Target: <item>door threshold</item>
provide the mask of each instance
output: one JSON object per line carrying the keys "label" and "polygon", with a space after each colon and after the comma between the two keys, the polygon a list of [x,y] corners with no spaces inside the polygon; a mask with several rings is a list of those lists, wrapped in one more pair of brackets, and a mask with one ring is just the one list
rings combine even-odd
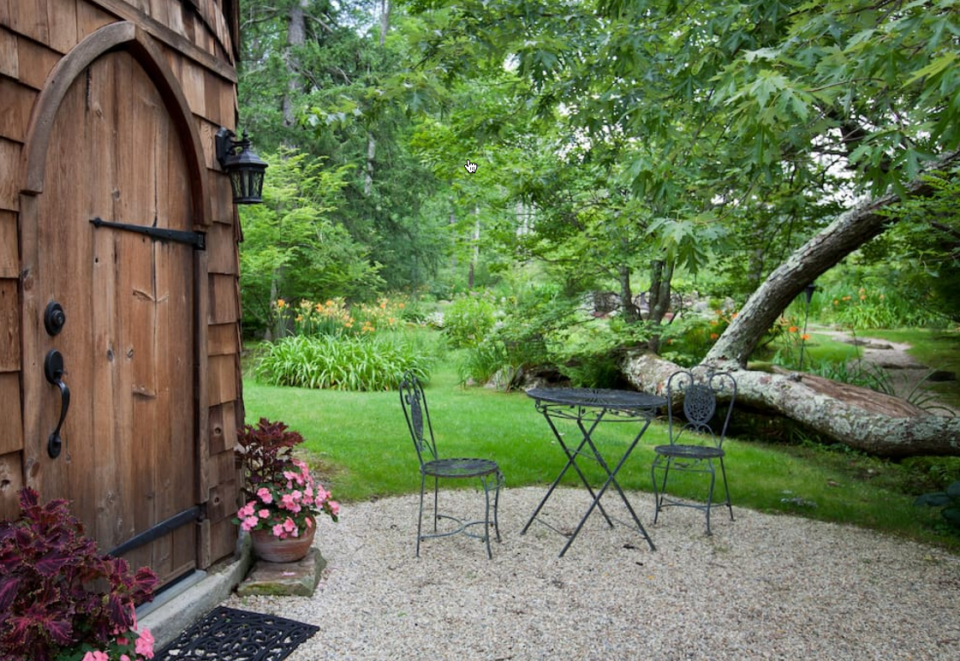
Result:
{"label": "door threshold", "polygon": [[185,574],[173,582],[165,586],[155,595],[153,600],[143,604],[136,609],[136,615],[139,620],[163,605],[169,602],[195,585],[207,577],[207,572],[202,570],[194,570]]}

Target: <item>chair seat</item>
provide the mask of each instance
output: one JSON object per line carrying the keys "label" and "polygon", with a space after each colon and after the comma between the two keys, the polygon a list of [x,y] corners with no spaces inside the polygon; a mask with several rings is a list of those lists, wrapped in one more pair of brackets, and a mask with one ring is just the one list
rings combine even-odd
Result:
{"label": "chair seat", "polygon": [[424,462],[422,468],[423,474],[443,478],[455,478],[478,477],[493,474],[499,471],[498,464],[493,460],[473,458],[445,458]]}
{"label": "chair seat", "polygon": [[657,454],[669,457],[674,457],[692,459],[704,459],[719,458],[725,456],[724,451],[719,448],[707,446],[675,444],[673,445],[661,445],[654,448]]}

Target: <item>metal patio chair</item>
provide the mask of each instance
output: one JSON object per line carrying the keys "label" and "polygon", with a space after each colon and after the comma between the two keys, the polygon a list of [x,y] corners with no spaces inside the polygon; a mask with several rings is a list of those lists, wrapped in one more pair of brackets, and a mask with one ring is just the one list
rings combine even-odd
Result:
{"label": "metal patio chair", "polygon": [[[492,558],[489,533],[492,524],[499,543],[498,508],[500,490],[504,483],[504,477],[497,463],[491,459],[469,458],[439,458],[424,391],[417,377],[411,372],[406,372],[400,384],[400,395],[401,403],[419,460],[421,481],[417,537],[417,557],[419,557],[420,542],[425,539],[448,536],[460,533],[485,541],[488,557]],[[438,508],[438,489],[440,479],[479,479],[484,492],[485,504],[484,520],[468,521],[446,514],[440,514]],[[423,533],[422,524],[427,478],[433,478],[434,501],[433,506],[433,533]],[[455,529],[447,531],[438,531],[439,519],[446,519],[455,523]],[[483,526],[483,533],[479,534],[469,530],[476,526]],[[492,516],[491,523],[491,493],[493,491]]]}
{"label": "metal patio chair", "polygon": [[[711,535],[710,520],[716,476],[715,462],[719,464],[726,499],[725,503],[733,520],[732,508],[724,462],[725,453],[722,447],[736,398],[737,383],[729,372],[707,372],[698,378],[692,371],[682,370],[671,375],[667,383],[667,392],[670,445],[655,446],[655,458],[651,469],[655,498],[655,525],[662,508],[673,505],[705,510],[707,534]],[[706,503],[671,498],[666,495],[667,483],[671,471],[685,471],[709,474],[710,480]],[[657,470],[663,470],[662,479],[658,485]],[[682,409],[677,406],[682,397]]]}

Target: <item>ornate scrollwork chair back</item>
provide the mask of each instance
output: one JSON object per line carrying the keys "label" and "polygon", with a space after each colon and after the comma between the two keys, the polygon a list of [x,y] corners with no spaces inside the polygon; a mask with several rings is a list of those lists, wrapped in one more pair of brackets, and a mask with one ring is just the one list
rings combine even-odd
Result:
{"label": "ornate scrollwork chair back", "polygon": [[421,467],[427,462],[438,458],[435,441],[425,398],[422,387],[416,377],[411,374],[409,379],[405,376],[400,385],[401,402]]}
{"label": "ornate scrollwork chair back", "polygon": [[[655,447],[655,457],[651,470],[655,495],[655,524],[663,507],[671,505],[696,508],[705,511],[707,534],[711,534],[710,520],[716,476],[715,463],[719,464],[726,498],[725,503],[733,521],[733,514],[724,462],[725,453],[723,446],[737,395],[736,379],[728,372],[680,370],[671,375],[667,382],[668,418],[670,444]],[[671,498],[666,493],[670,471],[688,471],[708,474],[710,479],[706,503]],[[657,470],[662,470],[662,479],[658,481]]]}
{"label": "ornate scrollwork chair back", "polygon": [[[438,453],[425,393],[419,380],[413,372],[408,371],[403,376],[399,386],[401,406],[418,456],[421,481],[416,553],[419,558],[421,540],[462,533],[482,540],[486,546],[488,557],[492,557],[490,542],[490,529],[492,525],[499,542],[498,509],[500,490],[504,483],[504,477],[497,463],[491,459],[468,458],[440,458]],[[457,517],[439,513],[439,479],[478,479],[483,489],[485,501],[485,515],[482,520],[464,521]],[[428,477],[433,479],[433,516],[434,524],[432,533],[423,533],[424,501]],[[453,527],[442,531],[438,529],[438,522],[443,519],[453,523]],[[472,528],[482,526],[483,533],[472,532]],[[494,500],[491,505],[491,492]]]}

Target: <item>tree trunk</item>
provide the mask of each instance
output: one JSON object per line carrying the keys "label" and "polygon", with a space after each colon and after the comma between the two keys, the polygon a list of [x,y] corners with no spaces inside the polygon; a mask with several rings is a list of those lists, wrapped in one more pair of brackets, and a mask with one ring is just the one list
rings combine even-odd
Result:
{"label": "tree trunk", "polygon": [[619,268],[620,295],[624,321],[629,324],[636,323],[640,318],[639,311],[633,301],[633,297],[629,267],[622,264]]}
{"label": "tree trunk", "polygon": [[[669,310],[671,299],[671,283],[673,271],[673,264],[662,260],[654,260],[651,265],[651,284],[649,292],[649,308],[648,321],[655,327],[661,322]],[[660,336],[655,334],[648,342],[648,349],[655,353],[659,352]]]}
{"label": "tree trunk", "polygon": [[[364,177],[364,195],[368,197],[372,194],[375,169],[376,153],[377,146],[375,138],[372,131],[372,127],[367,126],[367,146],[366,167]],[[379,44],[382,48],[385,44],[385,40],[389,27],[390,4],[389,0],[381,0],[380,7],[380,27]]]}
{"label": "tree trunk", "polygon": [[373,182],[375,166],[376,150],[376,141],[373,135],[368,128],[367,143],[367,154],[366,167],[364,177],[364,194],[367,198],[371,195],[373,187]]}
{"label": "tree trunk", "polygon": [[[960,417],[947,418],[930,414],[899,399],[870,390],[810,375],[791,373],[777,368],[772,372],[745,370],[749,356],[786,306],[803,291],[804,287],[867,241],[883,232],[894,220],[881,212],[902,199],[894,195],[886,195],[849,210],[795,252],[760,285],[703,360],[700,366],[731,371],[738,383],[738,404],[773,412],[796,421],[830,439],[875,455],[893,457],[924,455],[960,456]],[[676,365],[650,354],[627,357],[623,366],[624,374],[635,387],[646,392],[660,392],[669,374],[678,369]],[[907,197],[928,197],[934,190],[920,177],[906,186]],[[934,164],[931,170],[943,169],[960,156],[960,152],[952,152]]]}
{"label": "tree trunk", "polygon": [[[756,409],[773,412],[796,421],[825,437],[874,455],[895,458],[924,455],[960,456],[960,419],[932,415],[900,399],[865,388],[836,382],[816,376],[791,373],[778,369],[773,373],[735,368],[732,373],[738,385],[737,404]],[[651,354],[644,354],[627,359],[624,369],[625,377],[641,391],[661,394],[670,374],[680,368],[676,365]]]}
{"label": "tree trunk", "polygon": [[381,47],[385,45],[385,38],[389,28],[390,4],[390,0],[381,0],[380,15],[380,27],[379,44]]}
{"label": "tree trunk", "polygon": [[305,10],[308,4],[308,0],[301,0],[291,7],[288,17],[287,34],[287,45],[284,57],[288,72],[288,88],[282,100],[283,123],[285,127],[293,127],[296,123],[295,101],[301,94],[302,87],[298,61],[294,49],[304,46],[306,34]]}
{"label": "tree trunk", "polygon": [[475,204],[474,213],[475,220],[472,241],[472,252],[469,266],[468,281],[468,290],[472,291],[474,288],[475,272],[479,259],[479,253],[480,247],[479,245],[481,229],[479,211],[479,206]]}

